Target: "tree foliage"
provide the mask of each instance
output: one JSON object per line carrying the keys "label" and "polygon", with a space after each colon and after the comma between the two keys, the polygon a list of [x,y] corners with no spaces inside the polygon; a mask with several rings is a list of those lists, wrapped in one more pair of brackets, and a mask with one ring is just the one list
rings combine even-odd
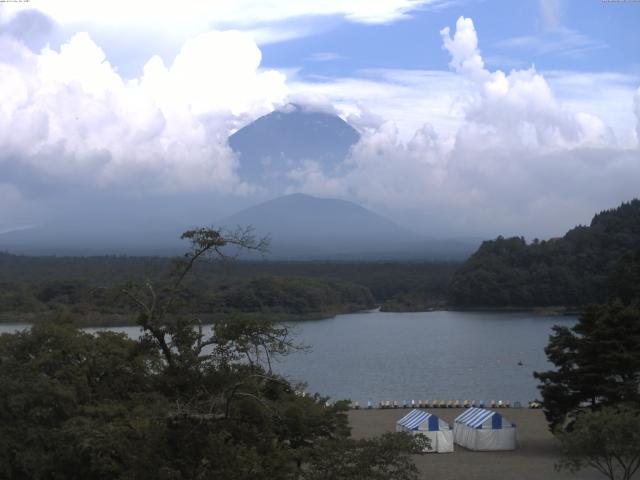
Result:
{"label": "tree foliage", "polygon": [[131,448],[134,444],[140,448],[157,416],[168,409],[167,400],[155,392],[155,380],[162,370],[160,359],[156,352],[128,339],[124,335],[107,332],[92,336],[64,323],[44,323],[26,331],[0,337],[0,478],[13,479],[70,478],[106,478],[126,467],[135,472],[133,456],[144,453]]}
{"label": "tree foliage", "polygon": [[[183,283],[179,303],[182,312],[207,316],[212,319],[221,318],[237,313],[250,313],[264,318],[292,320],[324,318],[382,305],[383,310],[398,311],[416,311],[443,305],[448,285],[458,264],[429,262],[288,262],[236,260],[232,262],[198,262]],[[167,280],[165,274],[172,266],[171,259],[158,257],[27,257],[0,253],[0,322],[36,322],[64,311],[72,312],[74,321],[82,325],[122,325],[133,320],[131,305],[122,294],[122,286],[132,279],[141,284],[149,278],[158,289]]]}
{"label": "tree foliage", "polygon": [[543,397],[543,408],[552,428],[562,424],[568,415],[583,407],[589,408],[626,402],[635,402],[640,404],[640,310],[632,305],[625,305],[618,300],[605,305],[595,305],[588,307],[575,325],[569,328],[556,326],[545,351],[549,360],[556,366],[556,370],[534,373],[541,382],[540,390]]}
{"label": "tree foliage", "polygon": [[[270,370],[272,356],[283,355],[298,347],[285,327],[254,319],[230,318],[208,330],[197,317],[183,313],[180,306],[185,282],[196,263],[208,256],[226,255],[228,245],[261,250],[265,244],[245,232],[228,236],[204,228],[184,233],[193,246],[187,255],[175,264],[167,280],[158,285],[151,280],[127,286],[124,292],[138,312],[142,335],[138,342],[108,331],[94,335],[81,331],[61,318],[56,322],[43,322],[24,332],[0,335],[0,479],[176,479],[317,479],[324,461],[338,466],[348,452],[348,460],[339,476],[323,478],[381,478],[385,471],[400,479],[417,478],[408,453],[416,450],[413,441],[402,436],[387,437],[377,440],[356,441],[349,439],[345,401],[329,405],[321,395],[301,396],[291,384]],[[353,477],[347,467],[356,464],[362,469]]]}
{"label": "tree foliage", "polygon": [[562,458],[557,468],[575,472],[589,466],[596,469],[611,480],[629,480],[640,467],[640,409],[624,407],[607,407],[595,412],[587,412],[579,416],[571,431],[562,432],[558,434],[562,447]]}
{"label": "tree foliage", "polygon": [[605,302],[611,293],[609,278],[622,270],[640,244],[640,200],[636,199],[617,208],[596,214],[589,226],[579,226],[569,231],[564,237],[545,241],[535,240],[528,245],[523,237],[503,238],[484,242],[478,250],[456,273],[451,283],[448,297],[451,304],[461,306],[488,306],[492,307],[511,306],[527,307],[536,306],[582,306],[587,304]]}
{"label": "tree foliage", "polygon": [[406,433],[387,433],[379,438],[358,441],[352,440],[325,441],[311,453],[309,467],[304,476],[304,480],[410,480],[415,479],[418,472],[409,454],[422,453],[425,445],[429,443],[429,439],[423,436],[414,437]]}
{"label": "tree foliage", "polygon": [[609,286],[610,300],[605,304],[588,306],[572,328],[556,326],[545,351],[550,362],[555,365],[557,369],[533,374],[541,381],[540,389],[546,416],[553,430],[571,429],[573,419],[585,411],[597,410],[604,407],[624,404],[640,406],[640,295],[634,282],[640,277],[640,263],[636,254],[624,258],[630,262],[619,267]]}

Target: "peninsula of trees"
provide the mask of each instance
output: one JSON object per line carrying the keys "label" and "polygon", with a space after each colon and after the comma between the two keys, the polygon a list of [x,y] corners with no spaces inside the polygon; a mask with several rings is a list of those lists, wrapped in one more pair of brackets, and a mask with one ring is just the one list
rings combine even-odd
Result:
{"label": "peninsula of trees", "polygon": [[[309,262],[235,261],[231,262],[198,265],[185,283],[180,308],[185,312],[194,313],[211,320],[234,313],[249,314],[273,320],[293,320],[326,318],[338,314],[379,307],[391,311],[421,310],[443,305],[447,287],[458,264],[445,262]],[[131,324],[131,307],[122,294],[123,287],[132,279],[140,281],[146,279],[162,282],[162,274],[171,264],[171,258],[110,256],[92,257],[31,257],[0,253],[0,322],[23,322],[34,323],[68,312],[76,324],[87,326]]]}
{"label": "peninsula of trees", "polygon": [[567,232],[564,237],[545,241],[534,240],[530,245],[522,237],[504,238],[484,242],[456,273],[450,285],[448,299],[450,305],[465,307],[521,307],[558,306],[581,307],[591,303],[602,303],[610,296],[612,285],[624,284],[631,289],[633,284],[628,282],[625,277],[630,262],[637,261],[640,247],[640,200],[635,199],[616,208],[595,215],[589,226],[579,226]]}

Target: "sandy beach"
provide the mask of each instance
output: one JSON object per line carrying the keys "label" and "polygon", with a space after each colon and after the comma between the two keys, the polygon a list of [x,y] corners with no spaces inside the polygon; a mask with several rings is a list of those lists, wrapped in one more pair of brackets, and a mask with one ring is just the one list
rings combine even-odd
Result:
{"label": "sandy beach", "polygon": [[[485,480],[515,479],[520,480],[551,480],[604,479],[602,475],[594,470],[585,470],[576,474],[555,471],[554,466],[559,457],[558,445],[549,431],[542,411],[527,409],[499,409],[500,413],[517,425],[518,447],[515,451],[495,452],[473,452],[456,445],[454,453],[416,455],[415,460],[421,472],[420,478],[432,480],[454,480],[458,479]],[[371,410],[353,410],[349,412],[353,438],[363,438],[380,435],[385,432],[395,431],[395,422],[407,413],[409,409],[394,409],[384,410],[375,409]],[[465,409],[447,408],[445,409],[427,409],[449,423]]]}

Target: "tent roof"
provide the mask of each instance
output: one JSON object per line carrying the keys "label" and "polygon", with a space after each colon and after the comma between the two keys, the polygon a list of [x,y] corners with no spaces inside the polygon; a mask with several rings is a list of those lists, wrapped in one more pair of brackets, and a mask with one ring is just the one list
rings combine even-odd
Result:
{"label": "tent roof", "polygon": [[504,426],[516,426],[507,421],[505,422],[502,415],[494,411],[481,408],[471,408],[455,418],[454,422],[463,424],[473,428],[481,428],[487,420],[491,419],[492,428],[501,428]]}
{"label": "tent roof", "polygon": [[431,431],[440,429],[440,418],[428,412],[422,410],[412,409],[409,413],[399,420],[398,419],[397,424],[409,429],[414,430],[418,428],[423,422],[427,421],[430,432]]}

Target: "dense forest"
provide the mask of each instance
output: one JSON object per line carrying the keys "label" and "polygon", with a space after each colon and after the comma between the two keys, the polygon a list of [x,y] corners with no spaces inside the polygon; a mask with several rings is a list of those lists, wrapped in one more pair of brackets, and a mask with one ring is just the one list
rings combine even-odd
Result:
{"label": "dense forest", "polygon": [[484,242],[479,249],[456,273],[450,286],[448,300],[451,305],[470,307],[503,307],[570,306],[577,307],[592,303],[601,303],[609,297],[611,283],[625,271],[640,247],[640,200],[635,199],[614,209],[604,211],[595,215],[589,226],[579,226],[569,231],[564,237],[545,241],[534,240],[530,245],[521,237],[507,238],[499,237],[495,240]]}
{"label": "dense forest", "polygon": [[586,305],[576,322],[571,325],[557,325],[553,327],[545,352],[548,360],[553,366],[550,370],[534,372],[534,377],[538,379],[544,413],[552,431],[560,443],[562,456],[556,468],[575,472],[590,468],[595,469],[611,480],[637,478],[634,474],[640,467],[640,251],[623,258],[610,277],[607,303]]}
{"label": "dense forest", "polygon": [[[203,327],[191,314],[182,314],[183,284],[206,255],[218,255],[218,248],[231,241],[212,229],[186,232],[193,246],[183,258],[176,260],[161,284],[148,280],[130,283],[123,288],[143,336],[137,341],[109,330],[90,335],[62,318],[41,322],[15,334],[0,334],[0,476],[0,480],[62,479],[69,480],[143,479],[187,480],[211,478],[223,480],[321,480],[388,479],[417,480],[418,474],[410,454],[422,452],[430,442],[400,432],[363,440],[350,439],[346,400],[331,404],[322,395],[302,395],[297,386],[272,371],[272,360],[305,347],[294,341],[286,325],[237,316],[217,323],[214,328]],[[260,247],[247,238],[239,240],[249,249]]]}
{"label": "dense forest", "polygon": [[[443,305],[447,286],[459,264],[452,263],[354,262],[280,262],[240,261],[217,261],[199,264],[185,284],[181,299],[181,309],[208,319],[235,313],[256,314],[264,318],[285,320],[320,318],[381,305],[384,310],[419,310]],[[47,317],[68,313],[79,323],[85,325],[104,325],[127,324],[132,322],[130,305],[122,293],[128,282],[149,280],[160,283],[174,260],[162,257],[137,257],[115,256],[89,257],[39,257],[19,256],[0,253],[0,322],[36,322]]]}
{"label": "dense forest", "polygon": [[[235,313],[256,315],[273,320],[324,318],[332,315],[381,306],[385,311],[416,311],[434,308],[508,307],[525,308],[558,306],[576,308],[606,300],[612,287],[640,257],[640,200],[635,200],[596,215],[589,226],[579,226],[569,231],[564,237],[527,243],[523,237],[503,238],[484,242],[475,254],[463,264],[448,262],[418,262],[242,261],[217,261],[198,264],[185,284],[181,297],[181,310],[212,319]],[[97,257],[32,257],[0,253],[0,322],[35,322],[67,312],[82,325],[110,325],[132,323],[130,305],[122,293],[129,281],[147,281],[160,282],[175,260],[164,257],[101,256]],[[624,283],[629,290],[639,283]]]}

